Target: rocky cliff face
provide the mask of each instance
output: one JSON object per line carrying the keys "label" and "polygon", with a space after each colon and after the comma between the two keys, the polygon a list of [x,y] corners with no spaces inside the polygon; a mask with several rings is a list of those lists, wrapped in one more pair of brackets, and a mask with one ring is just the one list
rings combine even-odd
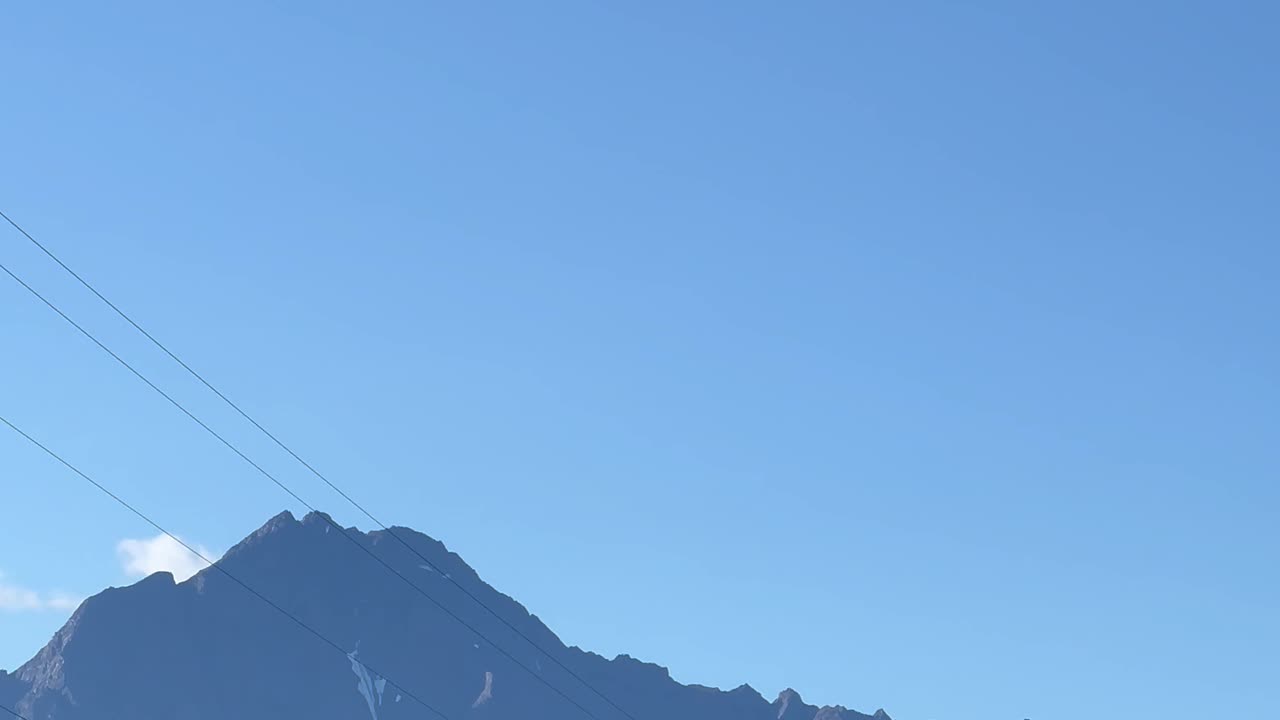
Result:
{"label": "rocky cliff face", "polygon": [[589,717],[533,677],[538,674],[602,720],[628,719],[475,604],[448,580],[452,578],[638,720],[889,720],[882,710],[871,716],[841,708],[807,706],[794,691],[787,690],[771,703],[747,685],[730,691],[676,683],[664,668],[622,655],[611,660],[565,645],[523,606],[484,583],[460,558],[429,537],[398,527],[394,532],[431,561],[434,571],[385,532],[346,531],[511,655],[506,656],[367,557],[317,513],[300,520],[284,512],[224,555],[221,566],[350,652],[347,657],[287,619],[216,570],[207,570],[179,585],[166,572],[153,575],[132,586],[105,591],[87,600],[42,651],[11,675],[0,673],[0,702],[35,720],[276,720],[283,717],[313,720],[390,720],[441,717],[412,699],[418,697],[452,720],[563,720]]}

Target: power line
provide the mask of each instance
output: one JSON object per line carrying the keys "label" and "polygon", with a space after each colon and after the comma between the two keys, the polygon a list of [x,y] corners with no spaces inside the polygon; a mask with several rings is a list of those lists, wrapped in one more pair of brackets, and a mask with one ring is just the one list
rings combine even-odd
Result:
{"label": "power line", "polygon": [[51,309],[82,334],[162,397],[248,464],[295,500],[323,519],[340,534],[369,557],[392,573],[450,617],[488,643],[498,652],[593,720],[600,720],[592,712],[537,672],[520,661],[474,626],[428,593],[415,582],[353,537],[330,517],[308,502],[153,382],[2,263],[0,269],[12,279]]}
{"label": "power line", "polygon": [[[209,566],[220,572],[238,585],[317,638],[355,662],[359,663],[377,676],[384,679],[396,689],[444,720],[451,720],[449,716],[423,700],[403,686],[372,666],[352,657],[350,652],[240,579],[225,568],[211,560],[192,546],[160,525],[155,521],[106,487],[1,415],[0,422],[8,427],[64,466],[161,533],[182,546]],[[6,709],[10,713],[22,719],[15,711]]]}
{"label": "power line", "polygon": [[438,568],[424,555],[327,477],[244,410],[137,322],[0,209],[0,216],[64,270],[152,343],[237,413],[256,428],[372,522],[385,531],[398,542],[521,638],[584,686],[630,720],[638,720],[556,657],[460,583]]}
{"label": "power line", "polygon": [[14,717],[19,718],[19,720],[31,720],[18,712],[3,705],[0,705],[0,710],[3,710]]}

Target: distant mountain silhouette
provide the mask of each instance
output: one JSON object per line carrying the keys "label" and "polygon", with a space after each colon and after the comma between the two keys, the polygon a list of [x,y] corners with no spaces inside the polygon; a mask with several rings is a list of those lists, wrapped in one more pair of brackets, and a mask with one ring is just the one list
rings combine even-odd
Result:
{"label": "distant mountain silhouette", "polygon": [[[169,573],[157,573],[129,587],[109,589],[87,600],[37,655],[11,675],[0,671],[0,702],[35,720],[393,720],[434,717],[362,664],[381,670],[454,720],[571,720],[588,717],[365,556],[315,512],[300,521],[283,512],[225,554],[219,564],[354,654],[347,659],[284,618],[212,568],[179,585]],[[871,716],[842,708],[805,705],[794,690],[786,690],[772,704],[747,685],[729,691],[675,682],[665,668],[622,655],[611,660],[563,644],[535,615],[483,582],[471,568],[436,539],[397,527],[396,534],[517,628],[639,720],[890,720],[882,709]],[[367,533],[347,531],[529,667],[591,710],[599,720],[626,719],[473,602],[384,531]]]}

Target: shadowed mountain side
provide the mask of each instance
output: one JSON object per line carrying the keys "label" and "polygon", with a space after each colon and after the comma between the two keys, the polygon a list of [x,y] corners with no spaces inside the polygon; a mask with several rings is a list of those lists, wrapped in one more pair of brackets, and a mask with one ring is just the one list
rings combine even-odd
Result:
{"label": "shadowed mountain side", "polygon": [[[13,674],[0,674],[0,699],[32,720],[271,720],[301,716],[311,720],[392,720],[435,716],[408,696],[412,693],[449,717],[501,720],[561,720],[586,716],[514,663],[522,664],[590,710],[600,720],[627,719],[469,599],[449,579],[456,581],[638,720],[860,720],[873,717],[840,708],[806,706],[792,690],[771,703],[747,685],[728,692],[675,682],[664,668],[622,655],[612,660],[565,645],[519,603],[493,589],[442,543],[402,527],[394,531],[449,578],[431,569],[384,531],[349,534],[515,657],[515,663],[367,557],[317,513],[298,520],[283,512],[225,554],[220,565],[353,654],[346,658],[245,591],[217,570],[209,569],[178,585],[168,573],[157,573],[129,587],[109,589],[85,601],[45,648]],[[379,670],[403,685],[407,694],[377,675]]]}

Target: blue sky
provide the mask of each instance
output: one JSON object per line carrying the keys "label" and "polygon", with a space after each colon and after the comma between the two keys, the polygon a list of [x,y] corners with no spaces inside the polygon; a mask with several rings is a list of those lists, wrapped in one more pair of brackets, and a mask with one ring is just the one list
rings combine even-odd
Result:
{"label": "blue sky", "polygon": [[[767,696],[793,685],[808,701],[887,709],[899,720],[1213,716],[1255,718],[1279,715],[1280,580],[1276,572],[1280,455],[1277,198],[1276,6],[1263,2],[585,3],[279,3],[16,5],[6,9],[0,206],[380,516],[439,537],[573,644],[662,662],[679,680],[731,687],[747,681]],[[0,285],[0,410],[189,540],[222,551],[291,502],[5,279]],[[129,581],[152,558],[148,529],[14,437],[0,433],[0,668],[21,664],[65,621],[67,600]],[[10,230],[1,231],[0,258],[341,522],[367,525],[316,481],[245,427]]]}

